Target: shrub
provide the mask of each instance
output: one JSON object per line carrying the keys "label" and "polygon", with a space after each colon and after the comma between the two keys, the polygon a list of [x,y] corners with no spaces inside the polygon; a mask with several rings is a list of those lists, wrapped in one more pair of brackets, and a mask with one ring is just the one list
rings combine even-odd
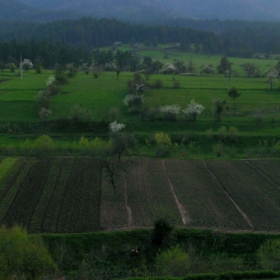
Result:
{"label": "shrub", "polygon": [[46,83],[46,87],[47,87],[49,86],[55,82],[55,77],[53,76],[49,76],[47,82]]}
{"label": "shrub", "polygon": [[223,126],[219,128],[217,132],[217,133],[219,140],[224,141],[226,140],[228,132],[227,133],[227,128],[224,126]]}
{"label": "shrub", "polygon": [[55,95],[59,93],[60,91],[60,90],[57,85],[56,83],[52,83],[47,87],[46,91],[47,90],[49,95]]}
{"label": "shrub", "polygon": [[257,253],[257,257],[259,264],[260,265],[262,269],[271,270],[275,270],[279,271],[280,269],[280,239],[276,239],[272,240],[268,240],[258,249]]}
{"label": "shrub", "polygon": [[144,102],[144,96],[141,94],[127,94],[124,100],[123,101],[126,106],[133,107],[141,106]]}
{"label": "shrub", "polygon": [[232,126],[230,126],[228,132],[228,137],[230,141],[235,142],[238,140],[238,136],[239,132],[237,128]]}
{"label": "shrub", "polygon": [[109,124],[109,128],[110,132],[114,133],[118,133],[119,132],[124,128],[125,128],[126,125],[122,123],[118,123],[115,121]]}
{"label": "shrub", "polygon": [[154,81],[150,86],[152,88],[162,88],[163,86],[163,81],[158,79]]}
{"label": "shrub", "polygon": [[215,144],[213,148],[213,152],[215,153],[217,157],[221,157],[223,154],[225,150],[224,145],[220,142],[216,144]]}
{"label": "shrub", "polygon": [[180,88],[180,81],[176,80],[173,76],[173,88],[177,89]]}
{"label": "shrub", "polygon": [[165,119],[171,121],[176,121],[176,117],[180,112],[180,106],[178,105],[175,104],[171,105],[161,106],[159,109],[160,112],[163,113]]}
{"label": "shrub", "polygon": [[172,142],[170,136],[167,134],[162,132],[160,133],[156,133],[154,138],[157,146],[156,152],[156,156],[160,157],[163,156],[169,156],[171,152],[172,148]]}
{"label": "shrub", "polygon": [[271,149],[272,151],[273,156],[279,157],[280,155],[280,142],[279,141],[277,142],[273,145]]}
{"label": "shrub", "polygon": [[151,107],[153,108],[144,108],[141,113],[141,115],[142,119],[146,119],[152,122],[156,120],[158,112],[158,109]]}
{"label": "shrub", "polygon": [[50,137],[47,135],[43,135],[39,137],[35,140],[33,147],[37,155],[42,156],[49,156],[53,152],[54,146],[54,140]]}
{"label": "shrub", "polygon": [[206,137],[210,140],[212,140],[214,135],[214,133],[213,129],[207,129],[205,132]]}
{"label": "shrub", "polygon": [[14,227],[10,229],[3,227],[0,230],[0,279],[38,279],[38,276],[50,274],[54,274],[56,272],[57,268],[41,239],[37,236],[28,237],[26,230],[19,227]]}
{"label": "shrub", "polygon": [[50,105],[50,101],[49,96],[50,98],[49,92],[46,90],[42,90],[44,91],[39,91],[36,97],[37,99],[39,109],[44,108],[49,109]]}
{"label": "shrub", "polygon": [[106,150],[106,143],[99,138],[97,137],[92,140],[90,140],[87,138],[83,136],[82,136],[79,141],[78,144],[78,148],[83,152],[86,154],[97,155],[104,154]]}
{"label": "shrub", "polygon": [[160,146],[171,146],[172,144],[172,142],[170,136],[166,133],[160,132],[162,133],[156,133],[154,139],[155,137],[156,144]]}
{"label": "shrub", "polygon": [[72,121],[79,122],[90,122],[91,116],[91,112],[88,110],[78,105],[74,105],[70,113],[70,118]]}
{"label": "shrub", "polygon": [[189,268],[189,257],[187,253],[178,245],[174,247],[162,252],[158,254],[156,258],[155,263],[156,270],[158,275],[163,276],[167,276],[180,277],[185,276],[188,274]]}
{"label": "shrub", "polygon": [[78,70],[74,65],[73,63],[69,63],[71,64],[67,64],[66,67],[67,73],[67,77],[72,78],[76,76]]}
{"label": "shrub", "polygon": [[52,113],[53,112],[49,109],[42,107],[40,111],[39,112],[39,116],[42,120],[46,121],[50,116]]}
{"label": "shrub", "polygon": [[120,109],[116,107],[113,107],[109,110],[108,115],[108,119],[109,121],[113,121],[121,118],[121,113]]}

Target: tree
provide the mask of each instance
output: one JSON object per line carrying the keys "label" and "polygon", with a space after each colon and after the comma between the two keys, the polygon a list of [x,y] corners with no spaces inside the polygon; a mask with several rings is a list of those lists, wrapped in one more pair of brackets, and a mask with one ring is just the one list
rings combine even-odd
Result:
{"label": "tree", "polygon": [[102,164],[106,175],[109,179],[112,186],[114,190],[114,196],[116,193],[117,186],[116,181],[116,175],[124,169],[124,162],[121,157],[130,149],[136,149],[136,141],[133,135],[121,133],[121,131],[125,126],[125,124],[115,122],[110,123],[109,127],[110,135],[111,147],[110,152],[112,156],[107,158],[103,160]]}
{"label": "tree", "polygon": [[273,84],[274,82],[277,78],[279,74],[277,70],[276,69],[272,69],[267,75],[266,78],[266,82],[270,85],[270,89],[272,92],[273,88]]}
{"label": "tree", "polygon": [[223,56],[225,57],[222,57],[220,63],[217,67],[217,70],[219,74],[224,74],[227,72],[225,71],[229,71],[231,70],[231,66],[229,61],[228,61],[227,57]]}
{"label": "tree", "polygon": [[193,121],[196,121],[197,116],[201,114],[205,108],[200,104],[197,103],[193,100],[191,100],[190,105],[189,103],[187,108],[182,110],[182,112],[186,115],[191,115]]}
{"label": "tree", "polygon": [[229,97],[233,99],[234,103],[234,108],[236,108],[236,104],[235,99],[241,96],[241,92],[240,94],[237,89],[234,87],[232,88],[228,91],[228,93]]}
{"label": "tree", "polygon": [[279,78],[280,70],[280,60],[278,60],[278,61],[274,68],[278,71],[278,76]]}
{"label": "tree", "polygon": [[214,99],[213,101],[214,107],[214,115],[217,121],[220,122],[221,118],[221,114],[223,111],[223,109],[226,103],[226,101],[224,98],[223,100],[219,98],[218,99]]}
{"label": "tree", "polygon": [[12,73],[14,73],[16,68],[16,64],[12,62],[8,64],[8,67]]}
{"label": "tree", "polygon": [[130,60],[132,56],[132,54],[131,53],[127,51],[117,50],[114,57],[115,59],[116,66],[116,70],[117,78],[118,78],[121,72],[122,71],[123,71],[125,67],[129,65]]}
{"label": "tree", "polygon": [[258,77],[260,75],[258,67],[253,63],[246,63],[242,65],[244,66],[243,67],[246,73],[247,77]]}
{"label": "tree", "polygon": [[1,61],[0,62],[0,70],[3,75],[4,69],[5,71],[5,63]]}
{"label": "tree", "polygon": [[174,63],[175,68],[176,66],[177,73],[182,73],[186,71],[186,67],[185,64],[183,60],[176,60]]}

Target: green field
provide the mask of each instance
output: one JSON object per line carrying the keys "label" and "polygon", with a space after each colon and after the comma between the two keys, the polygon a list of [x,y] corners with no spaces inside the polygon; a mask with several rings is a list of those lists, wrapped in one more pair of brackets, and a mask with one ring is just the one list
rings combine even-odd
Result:
{"label": "green field", "polygon": [[[230,85],[237,88],[241,95],[235,103],[228,96],[228,79],[222,74],[192,76],[152,74],[147,82],[151,88],[144,93],[145,101],[140,111],[133,114],[129,112],[123,101],[127,92],[127,82],[135,77],[133,72],[121,72],[118,79],[115,72],[102,72],[97,79],[80,71],[64,85],[59,85],[60,92],[50,97],[51,116],[44,121],[39,117],[37,93],[46,88],[46,81],[54,72],[44,70],[41,75],[32,70],[24,73],[23,79],[5,70],[0,78],[0,223],[7,226],[20,225],[26,228],[29,233],[48,233],[44,238],[49,241],[50,247],[62,271],[74,270],[78,276],[80,262],[91,264],[91,257],[101,256],[94,264],[104,261],[96,272],[112,270],[119,266],[126,268],[119,274],[115,270],[112,275],[144,275],[142,266],[136,266],[130,258],[131,249],[127,243],[126,236],[137,234],[139,229],[152,229],[155,220],[163,214],[171,216],[177,228],[176,240],[191,252],[192,243],[199,249],[192,264],[192,272],[224,271],[232,268],[238,270],[259,268],[254,253],[264,239],[254,236],[252,252],[242,252],[245,243],[251,244],[249,239],[240,243],[238,236],[230,247],[223,232],[278,233],[280,226],[280,177],[279,173],[280,139],[280,80],[275,80],[272,91],[265,81],[265,75],[258,78],[247,78],[241,64],[253,61],[263,74],[275,65],[277,61],[266,59],[248,59],[228,58],[236,74],[231,76]],[[182,59],[186,64],[191,60],[198,74],[202,65],[212,64],[215,70],[222,57],[185,53],[161,46],[157,49],[140,49],[135,52],[141,56],[150,56],[161,61],[166,65]],[[115,159],[113,134],[109,134],[109,123],[115,121],[126,124],[123,135],[131,135],[138,141],[134,149],[126,149],[120,157],[120,167],[115,175],[115,193],[103,163]],[[166,120],[164,115],[157,110],[160,106],[176,104],[184,110],[193,99],[204,106],[205,110],[193,122],[181,113],[173,120]],[[218,98],[227,100],[220,122],[215,121],[213,100]],[[196,234],[184,241],[182,229],[191,231],[195,228],[209,230],[201,237]],[[84,233],[103,231],[97,238],[98,246],[89,248],[90,242]],[[170,143],[166,146],[156,142],[155,133],[163,132],[170,136]],[[149,244],[147,232],[139,234],[129,245]],[[75,119],[73,109],[76,105],[90,117],[85,120]],[[105,231],[113,231],[117,239],[104,241]],[[75,239],[72,256],[67,244],[71,238]],[[210,253],[204,248],[205,242],[210,242],[213,247]],[[237,257],[241,258],[231,265],[231,256]],[[180,83],[180,88],[174,88],[174,78]],[[157,89],[154,85],[160,79],[163,85]],[[225,259],[226,265],[219,267],[218,263]],[[207,251],[205,260],[199,253]],[[222,232],[222,237],[218,236],[217,232]],[[237,265],[242,261],[242,269]],[[128,268],[124,265],[128,259]]]}

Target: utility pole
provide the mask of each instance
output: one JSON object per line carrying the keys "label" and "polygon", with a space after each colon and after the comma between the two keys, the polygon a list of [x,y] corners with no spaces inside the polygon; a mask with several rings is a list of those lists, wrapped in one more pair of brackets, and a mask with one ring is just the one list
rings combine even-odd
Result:
{"label": "utility pole", "polygon": [[20,50],[20,66],[21,80],[23,79],[23,68],[22,57],[22,53]]}
{"label": "utility pole", "polygon": [[227,61],[227,76],[228,88],[228,92],[230,89],[230,73],[229,64]]}

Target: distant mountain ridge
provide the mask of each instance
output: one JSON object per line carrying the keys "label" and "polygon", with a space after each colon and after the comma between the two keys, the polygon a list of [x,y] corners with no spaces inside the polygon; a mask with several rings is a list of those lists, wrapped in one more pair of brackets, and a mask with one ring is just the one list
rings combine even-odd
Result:
{"label": "distant mountain ridge", "polygon": [[140,1],[132,0],[51,0],[17,0],[23,3],[38,8],[52,10],[74,10],[80,14],[87,15],[91,15],[97,17],[114,17],[119,19],[128,20],[138,19],[152,17],[185,17],[197,19],[231,19],[254,20],[280,20],[280,0],[215,0],[144,0]]}
{"label": "distant mountain ridge", "polygon": [[149,23],[164,19],[170,19],[185,18],[203,20],[208,19],[260,21],[258,20],[275,21],[280,21],[280,0],[178,0],[143,0],[141,1],[131,0],[39,0],[0,0],[0,20],[40,22],[53,21],[64,19],[71,19],[86,16],[92,16],[98,18],[114,18],[124,21]]}
{"label": "distant mountain ridge", "polygon": [[31,6],[26,4],[26,3],[14,0],[0,0],[0,20],[15,21],[37,22],[52,21],[70,18],[77,18],[76,12],[59,10],[60,11],[48,11],[44,10],[39,7]]}

